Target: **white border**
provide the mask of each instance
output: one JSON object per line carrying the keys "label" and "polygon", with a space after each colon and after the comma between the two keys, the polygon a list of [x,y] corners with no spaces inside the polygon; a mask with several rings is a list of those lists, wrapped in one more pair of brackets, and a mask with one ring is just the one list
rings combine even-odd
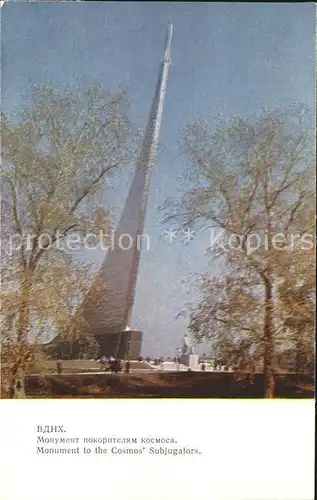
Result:
{"label": "white border", "polygon": [[[143,400],[87,400],[52,400],[0,401],[1,440],[0,445],[1,460],[0,467],[1,482],[0,491],[1,500],[189,500],[298,500],[313,499],[314,455],[314,400],[308,400]],[[203,455],[191,456],[58,456],[36,455],[36,429],[38,425],[63,425],[68,432],[64,435],[81,437],[118,436],[165,436],[176,437],[179,446],[199,448]],[[46,432],[45,437],[54,435]]]}

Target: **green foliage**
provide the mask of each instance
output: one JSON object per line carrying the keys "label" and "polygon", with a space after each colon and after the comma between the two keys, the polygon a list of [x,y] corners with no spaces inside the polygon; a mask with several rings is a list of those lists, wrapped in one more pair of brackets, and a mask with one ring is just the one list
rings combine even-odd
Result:
{"label": "green foliage", "polygon": [[[289,349],[290,329],[298,339],[298,328],[291,327],[290,319],[300,321],[300,330],[306,329],[308,337],[312,337],[312,322],[315,285],[314,278],[314,221],[312,217],[314,202],[314,188],[312,184],[314,161],[313,144],[308,125],[309,118],[304,108],[294,106],[291,110],[266,111],[254,119],[235,117],[212,133],[204,120],[188,125],[185,129],[182,149],[188,161],[189,168],[184,181],[185,192],[179,199],[168,203],[166,220],[177,220],[181,225],[212,229],[215,236],[214,243],[209,250],[212,271],[197,282],[202,296],[190,313],[189,328],[198,340],[210,340],[214,355],[234,364],[236,359],[252,357],[258,362],[262,358],[269,386],[268,395],[272,397],[278,348]],[[224,277],[217,276],[216,265],[223,270]],[[297,349],[303,344],[296,341]]]}
{"label": "green foliage", "polygon": [[128,117],[129,101],[124,93],[110,93],[97,86],[85,90],[73,89],[61,92],[49,87],[35,88],[31,107],[22,110],[19,121],[12,123],[2,114],[2,150],[2,208],[3,260],[6,265],[2,272],[2,342],[23,349],[26,355],[15,356],[16,349],[11,347],[8,362],[14,372],[18,366],[23,367],[28,361],[28,345],[45,341],[53,332],[66,331],[69,319],[88,286],[90,276],[85,266],[78,264],[66,242],[67,238],[74,237],[79,244],[85,235],[90,234],[106,238],[111,226],[111,220],[104,201],[104,188],[115,171],[131,161],[132,149],[131,125]]}

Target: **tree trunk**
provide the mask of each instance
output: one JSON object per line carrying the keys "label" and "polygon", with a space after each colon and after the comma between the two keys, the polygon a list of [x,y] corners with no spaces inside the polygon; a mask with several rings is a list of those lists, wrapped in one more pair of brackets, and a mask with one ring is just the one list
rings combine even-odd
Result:
{"label": "tree trunk", "polygon": [[30,300],[31,280],[27,278],[25,278],[22,283],[21,290],[21,302],[20,306],[18,323],[17,342],[18,344],[27,342],[27,334],[29,326],[29,304]]}
{"label": "tree trunk", "polygon": [[300,329],[298,329],[297,333],[296,344],[295,363],[295,373],[298,374],[302,372],[303,370],[303,357],[304,359],[303,352],[303,344],[302,342]]}
{"label": "tree trunk", "polygon": [[24,375],[22,374],[29,354],[28,349],[28,341],[27,337],[29,326],[29,312],[30,293],[32,282],[26,271],[25,272],[25,277],[21,286],[21,300],[18,320],[17,341],[17,357],[12,369],[12,373],[10,387],[10,398],[20,398],[22,393],[24,390]]}
{"label": "tree trunk", "polygon": [[264,339],[264,379],[265,387],[264,398],[274,398],[275,385],[274,366],[274,336],[273,313],[273,285],[270,279],[266,279],[265,284],[264,313],[264,329],[263,333]]}
{"label": "tree trunk", "polygon": [[12,400],[15,396],[16,377],[16,376],[18,368],[18,364],[17,363],[13,365],[10,381],[9,396]]}

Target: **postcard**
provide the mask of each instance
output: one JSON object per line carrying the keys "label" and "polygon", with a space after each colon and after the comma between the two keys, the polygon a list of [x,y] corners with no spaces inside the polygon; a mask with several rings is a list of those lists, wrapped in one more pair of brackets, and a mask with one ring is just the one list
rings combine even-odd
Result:
{"label": "postcard", "polygon": [[1,500],[76,499],[143,500],[147,499],[306,500],[313,498],[314,457],[315,277],[315,4],[146,2],[1,2],[1,305]]}

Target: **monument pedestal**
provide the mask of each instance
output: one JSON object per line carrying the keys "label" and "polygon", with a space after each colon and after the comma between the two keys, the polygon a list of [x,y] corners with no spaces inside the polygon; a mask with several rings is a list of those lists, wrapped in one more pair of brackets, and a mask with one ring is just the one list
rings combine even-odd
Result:
{"label": "monument pedestal", "polygon": [[180,358],[180,363],[185,365],[192,370],[197,370],[199,365],[199,355],[195,354],[182,354]]}
{"label": "monument pedestal", "polygon": [[99,351],[98,355],[100,359],[103,356],[108,357],[112,357],[120,359],[128,359],[135,360],[140,358],[142,338],[142,332],[132,330],[128,330],[117,333],[109,334],[99,334],[94,336],[99,345]]}

